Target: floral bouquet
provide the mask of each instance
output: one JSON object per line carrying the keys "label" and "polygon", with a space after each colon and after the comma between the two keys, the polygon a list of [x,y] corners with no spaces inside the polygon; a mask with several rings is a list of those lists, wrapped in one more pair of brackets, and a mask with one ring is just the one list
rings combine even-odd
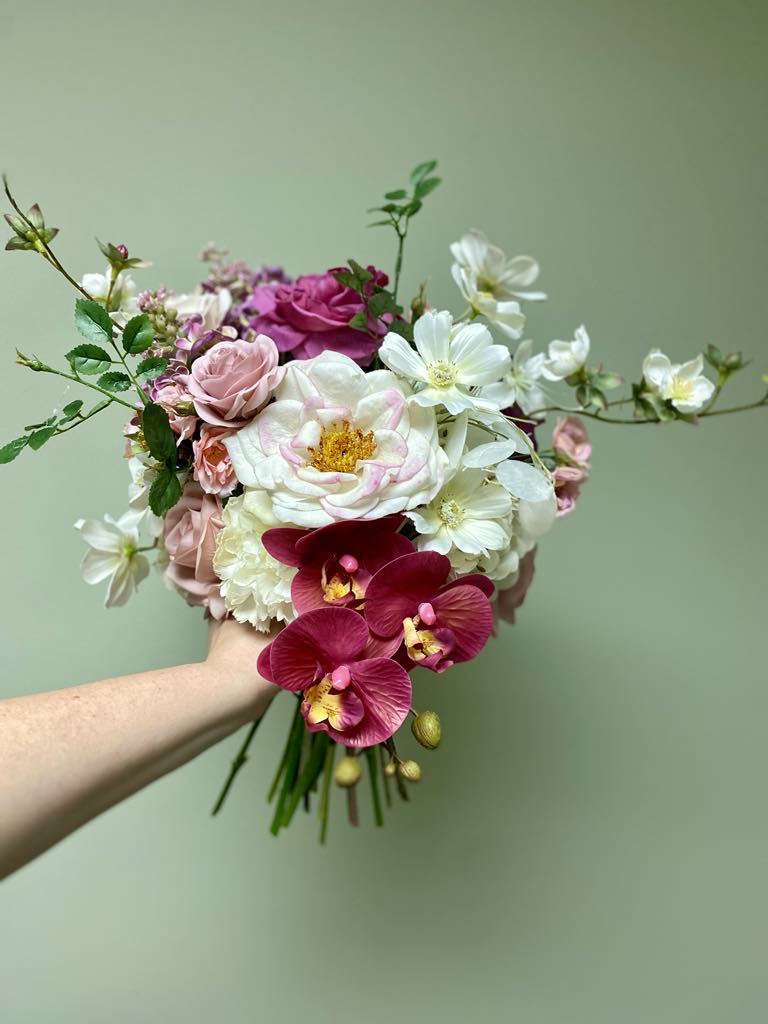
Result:
{"label": "floral bouquet", "polygon": [[[429,307],[424,284],[406,308],[399,300],[400,275],[409,224],[439,182],[433,160],[415,167],[407,187],[388,192],[375,213],[398,239],[393,281],[381,269],[356,262],[291,279],[277,266],[250,267],[209,246],[203,253],[208,275],[192,293],[176,294],[164,287],[138,292],[130,271],[148,266],[121,245],[100,244],[107,272],[72,277],[51,248],[57,229],[48,227],[37,204],[24,214],[5,183],[12,237],[5,248],[37,252],[76,289],[75,326],[83,340],[66,353],[66,369],[18,352],[19,364],[82,387],[84,398],[71,401],[0,449],[5,464],[117,406],[124,412],[125,455],[130,472],[129,509],[118,519],[80,520],[76,525],[89,547],[81,568],[87,584],[107,583],[106,606],[122,605],[148,573],[151,555],[170,586],[212,618],[232,617],[272,636],[257,665],[262,676],[294,694],[295,713],[269,795],[275,835],[316,792],[322,840],[326,835],[331,781],[347,790],[349,819],[357,824],[356,786],[366,769],[376,824],[393,789],[405,799],[422,772],[416,760],[399,756],[396,735],[408,720],[416,741],[430,751],[442,740],[438,713],[414,708],[413,673],[420,668],[419,691],[430,694],[430,676],[477,657],[500,619],[512,623],[532,578],[536,544],[572,508],[590,469],[591,445],[582,419],[631,424],[697,419],[768,405],[768,392],[750,405],[714,408],[728,379],[746,364],[739,353],[724,355],[715,347],[680,366],[656,349],[647,354],[639,380],[619,399],[606,396],[624,382],[615,373],[589,366],[590,339],[584,326],[538,353],[524,334],[523,304],[541,301],[538,264],[527,255],[510,259],[476,230],[451,245],[452,274],[464,308],[458,315]],[[249,730],[213,812],[219,811],[256,731]],[[548,393],[555,384],[573,389],[572,401],[563,406]],[[544,442],[545,418],[562,413]],[[704,357],[716,376],[704,376]]]}

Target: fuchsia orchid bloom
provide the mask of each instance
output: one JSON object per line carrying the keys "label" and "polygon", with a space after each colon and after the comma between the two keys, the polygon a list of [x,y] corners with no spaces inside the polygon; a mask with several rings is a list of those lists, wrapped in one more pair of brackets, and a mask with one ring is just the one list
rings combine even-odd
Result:
{"label": "fuchsia orchid bloom", "polygon": [[337,522],[312,531],[289,528],[273,528],[263,534],[262,541],[266,549],[276,560],[299,569],[292,582],[291,597],[298,613],[329,606],[360,608],[369,582],[378,570],[394,559],[414,551],[412,542],[397,532],[403,521],[403,516],[391,515],[378,520]]}
{"label": "fuchsia orchid bloom", "polygon": [[494,585],[482,574],[469,574],[445,583],[451,571],[449,558],[429,550],[404,555],[387,564],[375,574],[366,591],[365,618],[372,633],[380,637],[396,637],[404,640],[407,654],[412,662],[440,673],[456,663],[472,659],[480,652],[492,633],[493,615],[488,599],[494,591]]}
{"label": "fuchsia orchid bloom", "polygon": [[370,634],[363,617],[351,609],[327,607],[308,611],[289,624],[259,656],[258,669],[261,675],[284,689],[303,692],[301,712],[310,731],[326,730],[333,740],[346,746],[370,747],[391,737],[404,721],[411,706],[411,683],[407,671],[389,657],[368,657],[377,648],[369,646]]}

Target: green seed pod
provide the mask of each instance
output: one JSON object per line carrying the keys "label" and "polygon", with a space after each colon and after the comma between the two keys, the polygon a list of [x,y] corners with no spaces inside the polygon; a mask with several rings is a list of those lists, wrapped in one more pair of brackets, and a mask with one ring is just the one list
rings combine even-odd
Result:
{"label": "green seed pod", "polygon": [[334,778],[337,785],[344,788],[350,788],[357,784],[361,776],[362,772],[358,758],[347,755],[341,758],[335,769]]}
{"label": "green seed pod", "polygon": [[400,763],[398,770],[401,777],[410,782],[414,783],[419,781],[421,777],[421,769],[419,764],[414,760],[407,760]]}
{"label": "green seed pod", "polygon": [[441,724],[440,719],[436,712],[428,710],[418,714],[411,722],[411,731],[418,742],[425,748],[432,750],[436,749],[441,741]]}

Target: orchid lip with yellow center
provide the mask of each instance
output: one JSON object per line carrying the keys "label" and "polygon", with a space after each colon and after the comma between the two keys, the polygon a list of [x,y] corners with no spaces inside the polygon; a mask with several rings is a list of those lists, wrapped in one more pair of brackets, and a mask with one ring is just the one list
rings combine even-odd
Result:
{"label": "orchid lip with yellow center", "polygon": [[351,426],[347,420],[322,427],[321,434],[317,445],[308,449],[311,457],[309,465],[322,472],[335,472],[352,473],[357,470],[359,462],[372,458],[376,451],[377,447],[373,431],[365,432]]}
{"label": "orchid lip with yellow center", "polygon": [[[423,622],[418,614],[412,618],[408,617],[403,620],[404,639],[408,655],[412,660],[417,662],[422,661],[428,657],[441,654],[444,648],[431,629],[419,629]],[[431,604],[426,606],[432,614],[426,617],[433,619],[431,623],[424,622],[425,625],[434,625],[436,620]]]}
{"label": "orchid lip with yellow center", "polygon": [[353,555],[343,555],[338,560],[339,570],[333,571],[334,559],[330,560],[323,565],[321,572],[321,586],[324,602],[331,604],[343,601],[351,595],[354,600],[359,601],[364,597],[364,588],[356,577],[360,567],[359,563]]}
{"label": "orchid lip with yellow center", "polygon": [[312,726],[318,726],[326,721],[333,729],[341,732],[357,724],[363,716],[363,707],[358,697],[349,689],[351,682],[351,674],[348,666],[338,666],[330,675],[326,674],[322,679],[305,690],[303,695],[302,710],[308,724]]}
{"label": "orchid lip with yellow center", "polygon": [[458,375],[455,364],[446,360],[439,360],[427,366],[427,377],[428,381],[432,386],[440,389],[453,387],[456,384]]}

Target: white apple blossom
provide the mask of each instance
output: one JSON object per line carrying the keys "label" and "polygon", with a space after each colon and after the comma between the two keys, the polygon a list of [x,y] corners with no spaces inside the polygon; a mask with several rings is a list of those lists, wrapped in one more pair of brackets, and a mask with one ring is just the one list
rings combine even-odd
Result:
{"label": "white apple blossom", "polygon": [[683,364],[672,364],[669,358],[658,349],[653,349],[643,361],[643,376],[650,390],[659,395],[663,400],[668,401],[680,412],[690,414],[700,411],[711,399],[715,390],[714,384],[703,375],[703,358],[700,353],[695,359]]}
{"label": "white apple blossom", "polygon": [[314,358],[290,362],[274,399],[246,426],[225,441],[238,480],[247,487],[261,488],[269,494],[273,514],[282,522],[313,529],[340,520],[373,519],[428,503],[443,483],[446,457],[439,445],[435,410],[409,401],[413,394],[410,387],[386,369],[366,373],[352,360],[343,354],[327,351]]}
{"label": "white apple blossom", "polygon": [[[118,274],[112,292],[109,309],[115,321],[122,325],[139,313],[136,284],[132,277],[124,270]],[[107,267],[105,274],[89,273],[84,275],[81,280],[81,285],[92,297],[97,302],[105,306],[109,291],[111,276],[111,268]]]}
{"label": "white apple blossom", "polygon": [[81,565],[82,574],[86,583],[93,585],[110,580],[104,606],[115,607],[125,604],[137,586],[149,573],[149,561],[140,551],[139,528],[146,514],[142,511],[131,509],[117,520],[106,514],[103,521],[79,519],[74,525],[90,548],[83,558]]}
{"label": "white apple blossom", "polygon": [[542,373],[545,378],[552,381],[560,381],[581,369],[584,365],[588,356],[590,348],[590,338],[583,324],[575,330],[573,340],[569,341],[554,340],[548,345],[548,356],[542,366]]}
{"label": "white apple blossom", "polygon": [[506,346],[494,344],[492,336],[484,325],[473,323],[454,325],[450,311],[427,311],[417,321],[414,328],[415,351],[401,336],[391,332],[385,337],[379,352],[380,360],[392,370],[411,381],[417,388],[411,402],[421,406],[443,406],[452,414],[476,407],[492,409],[497,407],[473,394],[473,388],[499,381],[512,365]]}
{"label": "white apple blossom", "polygon": [[261,542],[261,536],[266,529],[279,525],[271,510],[271,504],[266,492],[247,489],[243,494],[228,501],[223,512],[223,527],[217,537],[217,545],[213,563],[215,571],[222,581],[220,589],[226,606],[238,621],[249,623],[262,632],[268,632],[273,621],[289,622],[296,616],[291,597],[291,583],[297,569],[279,562],[268,553]]}
{"label": "white apple blossom", "polygon": [[533,341],[529,339],[520,343],[514,355],[512,365],[505,375],[502,381],[482,387],[479,393],[482,398],[488,400],[501,409],[506,409],[516,404],[527,414],[545,404],[545,394],[539,382],[543,374],[543,367],[546,356],[542,353],[531,355]]}
{"label": "white apple blossom", "polygon": [[462,294],[473,310],[487,318],[511,338],[520,338],[525,320],[517,300],[542,300],[546,298],[545,293],[527,290],[539,275],[539,264],[527,255],[508,259],[503,251],[492,243],[478,230],[473,229],[450,247],[453,256],[452,275]]}

